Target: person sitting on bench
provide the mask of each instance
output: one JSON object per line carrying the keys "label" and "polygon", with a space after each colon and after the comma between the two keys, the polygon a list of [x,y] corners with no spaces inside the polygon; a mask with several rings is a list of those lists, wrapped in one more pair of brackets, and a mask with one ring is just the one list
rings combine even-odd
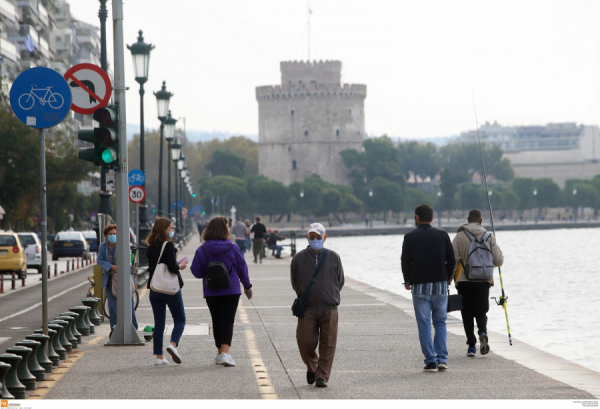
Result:
{"label": "person sitting on bench", "polygon": [[284,236],[280,236],[278,230],[274,230],[268,237],[267,240],[268,248],[274,250],[276,250],[276,253],[275,258],[279,259],[283,258],[281,256],[281,252],[283,248],[283,246],[279,245],[277,245],[277,241],[281,241],[286,239],[288,237]]}

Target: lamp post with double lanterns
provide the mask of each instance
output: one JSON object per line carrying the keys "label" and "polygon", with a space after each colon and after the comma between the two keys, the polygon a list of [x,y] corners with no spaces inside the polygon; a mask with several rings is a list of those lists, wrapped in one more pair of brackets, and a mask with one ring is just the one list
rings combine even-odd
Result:
{"label": "lamp post with double lanterns", "polygon": [[573,196],[574,210],[573,209],[574,217],[573,221],[576,222],[577,222],[578,212],[577,195],[577,188],[574,188],[572,192]]}
{"label": "lamp post with double lanterns", "polygon": [[438,227],[441,227],[441,219],[440,202],[442,194],[441,190],[437,192],[438,202]]}
{"label": "lamp post with double lanterns", "polygon": [[160,91],[154,92],[157,102],[157,109],[158,119],[161,121],[160,130],[159,164],[158,199],[158,215],[162,217],[163,216],[162,197],[162,168],[164,129],[164,122],[167,118],[169,110],[170,99],[173,95],[173,93],[166,91],[166,83],[164,80]]}
{"label": "lamp post with double lanterns", "polygon": [[537,204],[537,194],[538,192],[536,187],[535,186],[533,191],[534,201],[534,206],[536,209],[536,214],[534,217],[535,222],[537,225],[538,219],[539,211]]}
{"label": "lamp post with double lanterns", "polygon": [[[164,133],[165,139],[168,143],[168,152],[172,153],[172,143],[174,139],[175,131],[175,127],[177,120],[172,117],[170,109],[168,115],[164,122]],[[167,160],[168,178],[167,198],[168,216],[171,220],[173,217],[171,201],[171,167],[168,154]]]}
{"label": "lamp post with double lanterns", "polygon": [[185,156],[182,149],[180,148],[178,153],[178,157],[177,158],[174,152],[173,155],[173,160],[175,164],[176,172],[175,171],[176,177],[176,181],[177,179],[177,175],[179,175],[179,182],[181,185],[181,169],[182,171],[185,165]]}
{"label": "lamp post with double lanterns", "polygon": [[373,191],[374,190],[370,189],[369,190],[370,206],[369,211],[370,209],[370,216],[369,218],[370,226],[372,229],[372,220],[373,216],[372,211],[372,203]]}
{"label": "lamp post with double lanterns", "polygon": [[[152,45],[144,42],[142,30],[139,30],[138,42],[126,47],[131,51],[134,67],[135,79],[140,85],[139,93],[140,95],[140,169],[145,175],[145,135],[144,112],[144,93],[145,95],[144,85],[148,80],[150,52],[156,47]],[[146,238],[150,231],[147,218],[147,207],[145,198],[139,207],[138,221],[140,237]],[[146,266],[149,264],[144,250],[139,253],[139,266]],[[138,243],[142,245],[142,240],[138,237]],[[145,188],[145,180],[141,187]]]}
{"label": "lamp post with double lanterns", "polygon": [[[183,165],[183,166],[180,172],[180,180],[181,190],[183,193],[183,188],[184,182],[185,184],[188,179],[188,170],[187,165],[184,160]],[[181,213],[180,216],[181,218]]]}
{"label": "lamp post with double lanterns", "polygon": [[[304,191],[305,190],[301,189],[300,194],[299,194],[301,199],[302,211],[303,213],[304,208],[303,203]],[[304,229],[304,219],[303,214],[302,212],[301,214],[301,229]]]}
{"label": "lamp post with double lanterns", "polygon": [[[175,224],[176,228],[176,232],[179,233],[180,229],[181,220],[179,217],[179,200],[178,189],[177,176],[177,172],[175,169],[174,174],[175,196],[175,212],[176,222]],[[179,159],[181,150],[181,145],[178,141],[178,138],[174,138],[174,140],[171,146],[171,158],[174,163],[174,168],[177,169],[177,160]]]}

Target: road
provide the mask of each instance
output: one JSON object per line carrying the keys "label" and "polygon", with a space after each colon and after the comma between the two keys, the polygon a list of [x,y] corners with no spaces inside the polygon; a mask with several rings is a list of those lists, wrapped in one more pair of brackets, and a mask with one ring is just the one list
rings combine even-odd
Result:
{"label": "road", "polygon": [[[42,285],[33,285],[28,288],[18,290],[11,294],[10,286],[5,280],[5,295],[0,298],[0,353],[31,334],[42,326]],[[85,298],[90,285],[87,277],[93,273],[93,266],[91,265],[75,272],[52,278],[48,281],[48,293],[49,301],[48,316],[50,320],[74,306],[82,305],[81,301]],[[40,274],[28,274],[28,282],[31,280],[39,282]],[[20,286],[20,280],[17,285]]]}

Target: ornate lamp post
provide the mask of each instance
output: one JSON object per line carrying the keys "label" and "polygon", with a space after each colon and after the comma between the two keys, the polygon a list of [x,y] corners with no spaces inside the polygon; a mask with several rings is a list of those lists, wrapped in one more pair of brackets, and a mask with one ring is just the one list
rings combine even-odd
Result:
{"label": "ornate lamp post", "polygon": [[[132,45],[126,47],[131,51],[134,66],[135,80],[140,84],[140,88],[139,92],[140,96],[140,170],[145,173],[145,135],[144,112],[144,93],[145,95],[144,85],[148,80],[150,52],[156,47],[152,45],[144,42],[142,29],[139,33],[138,41]],[[145,199],[140,205],[138,218],[140,237],[137,242],[141,243],[148,235],[150,230],[147,221],[147,208]],[[144,266],[148,265],[147,259],[144,250],[139,253],[139,265]],[[142,186],[145,188],[145,181]]]}
{"label": "ornate lamp post", "polygon": [[179,174],[179,180],[181,185],[181,169],[182,171],[185,165],[185,156],[183,152],[184,151],[180,149],[179,156],[176,160],[175,155],[174,153],[173,156],[173,162],[174,160],[176,166],[176,170],[175,174],[176,176],[175,180],[177,180],[177,174]]}
{"label": "ornate lamp post", "polygon": [[370,226],[372,229],[372,204],[373,190],[371,189],[369,189],[370,205],[369,212],[370,210],[370,216],[369,220],[370,222]]}
{"label": "ornate lamp post", "polygon": [[161,122],[160,129],[159,166],[158,200],[158,215],[162,217],[163,216],[162,197],[162,168],[164,129],[164,122],[167,118],[167,115],[169,111],[170,98],[174,95],[166,90],[166,82],[163,81],[162,89],[158,92],[154,92],[157,102],[157,111],[158,117]]}
{"label": "ornate lamp post", "polygon": [[441,190],[437,192],[438,200],[438,227],[441,227],[441,217],[440,206],[439,202],[441,199],[442,194]]}
{"label": "ornate lamp post", "polygon": [[[172,153],[171,151],[172,147],[171,145],[174,139],[175,131],[175,127],[177,120],[171,116],[171,112],[170,109],[168,115],[164,122],[164,133],[165,139],[168,143],[168,151]],[[169,160],[167,158],[168,178],[167,176],[168,181],[167,198],[168,216],[171,220],[173,216],[172,210],[171,197],[171,179],[170,181],[171,173],[171,168]]]}
{"label": "ornate lamp post", "polygon": [[[301,199],[302,212],[304,210],[303,201],[304,194],[304,190],[302,188],[299,194]],[[301,228],[304,229],[304,221],[303,214],[301,214]]]}
{"label": "ornate lamp post", "polygon": [[[175,214],[177,219],[176,222],[176,232],[179,233],[180,229],[181,220],[179,217],[179,200],[178,189],[177,176],[177,172],[174,172],[175,197]],[[177,161],[179,160],[181,149],[181,143],[180,145],[176,137],[171,145],[171,157],[174,163],[174,167],[177,168]]]}
{"label": "ornate lamp post", "polygon": [[[180,173],[181,175],[180,181],[181,185],[181,190],[183,194],[183,186],[185,182],[187,184],[188,179],[189,181],[189,174],[187,166],[184,161],[184,165],[183,168]],[[179,217],[182,219],[182,213],[181,215],[182,210],[180,209]]]}
{"label": "ornate lamp post", "polygon": [[[537,207],[537,206],[535,206],[537,203],[536,198],[538,192],[536,187],[535,186],[533,191],[534,199],[534,206]],[[534,219],[536,219],[535,220],[536,225],[538,221],[538,217],[537,213]],[[537,212],[539,215],[539,210]]]}
{"label": "ornate lamp post", "polygon": [[576,200],[577,190],[575,187],[572,192],[573,196],[574,208],[574,222],[578,221],[577,220],[578,214],[578,206]]}

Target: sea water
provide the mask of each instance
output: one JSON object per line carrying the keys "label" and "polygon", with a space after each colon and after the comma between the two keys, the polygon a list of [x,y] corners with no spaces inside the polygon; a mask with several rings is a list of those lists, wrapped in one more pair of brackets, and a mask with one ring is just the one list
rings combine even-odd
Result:
{"label": "sea water", "polygon": [[[504,255],[504,264],[501,269],[505,292],[508,297],[507,309],[513,338],[600,372],[600,356],[594,352],[600,336],[600,228],[586,229],[570,229],[515,231],[502,231],[497,233],[497,241]],[[384,236],[332,237],[327,239],[326,247],[336,251],[340,256],[347,276],[381,289],[385,289],[409,298],[411,293],[404,289],[400,263],[403,235]],[[490,310],[488,314],[488,330],[507,334],[504,309],[490,300]],[[490,297],[500,297],[501,291],[497,267],[494,274],[495,285],[490,289]],[[460,312],[453,312],[454,316],[460,318]],[[456,235],[451,232],[450,240]],[[452,285],[452,293],[457,293]]]}

